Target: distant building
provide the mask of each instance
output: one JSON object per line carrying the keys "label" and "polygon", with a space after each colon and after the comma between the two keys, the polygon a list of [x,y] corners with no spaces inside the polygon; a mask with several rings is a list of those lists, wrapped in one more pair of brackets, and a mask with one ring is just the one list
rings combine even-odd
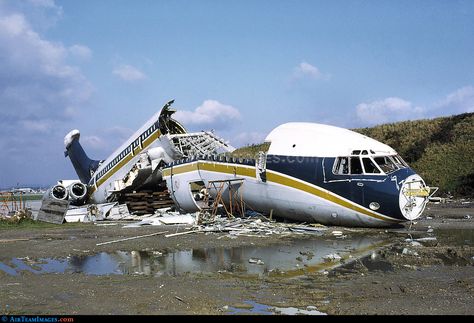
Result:
{"label": "distant building", "polygon": [[31,188],[16,188],[18,189],[14,189],[11,191],[15,194],[21,193],[24,194],[28,194],[37,193],[37,190],[35,190]]}

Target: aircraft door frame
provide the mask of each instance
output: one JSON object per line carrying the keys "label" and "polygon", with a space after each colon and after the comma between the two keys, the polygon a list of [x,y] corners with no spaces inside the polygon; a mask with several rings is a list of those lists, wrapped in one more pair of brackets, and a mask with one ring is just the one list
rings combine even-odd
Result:
{"label": "aircraft door frame", "polygon": [[258,156],[258,157],[255,162],[256,177],[257,181],[265,183],[267,181],[266,172],[267,155],[264,151],[259,151]]}

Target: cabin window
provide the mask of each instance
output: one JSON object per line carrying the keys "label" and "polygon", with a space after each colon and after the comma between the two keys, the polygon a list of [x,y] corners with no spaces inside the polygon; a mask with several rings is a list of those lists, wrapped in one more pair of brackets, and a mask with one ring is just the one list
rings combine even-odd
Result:
{"label": "cabin window", "polygon": [[333,173],[339,175],[349,174],[349,162],[348,157],[340,157],[336,159],[333,169]]}
{"label": "cabin window", "polygon": [[365,173],[370,174],[376,174],[381,173],[377,166],[374,163],[370,158],[364,157],[362,159],[365,172]]}
{"label": "cabin window", "polygon": [[350,169],[351,174],[362,174],[363,172],[362,166],[360,161],[359,157],[351,157],[350,162],[351,160]]}

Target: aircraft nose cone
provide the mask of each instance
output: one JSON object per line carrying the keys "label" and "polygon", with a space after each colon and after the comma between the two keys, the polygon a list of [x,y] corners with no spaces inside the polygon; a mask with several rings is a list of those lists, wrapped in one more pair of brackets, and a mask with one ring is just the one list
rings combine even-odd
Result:
{"label": "aircraft nose cone", "polygon": [[400,190],[399,199],[399,205],[401,212],[406,219],[412,221],[419,217],[422,213],[430,195],[430,188],[426,186],[422,178],[419,175],[415,174],[406,178]]}

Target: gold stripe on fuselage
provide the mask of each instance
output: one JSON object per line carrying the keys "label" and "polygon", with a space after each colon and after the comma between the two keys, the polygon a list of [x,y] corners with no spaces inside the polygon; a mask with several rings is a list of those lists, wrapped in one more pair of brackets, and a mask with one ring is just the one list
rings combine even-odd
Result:
{"label": "gold stripe on fuselage", "polygon": [[251,177],[255,177],[255,168],[250,166],[246,167],[241,166],[237,164],[230,164],[215,162],[211,162],[200,160],[190,163],[181,165],[177,165],[170,168],[165,169],[162,173],[163,177],[171,176],[171,174],[175,175],[198,170],[208,171],[222,173]]}
{"label": "gold stripe on fuselage", "polygon": [[149,146],[153,142],[158,139],[161,134],[160,130],[156,130],[156,131],[149,136],[149,137],[144,140],[142,144],[143,148],[140,148],[138,145],[134,150],[132,147],[132,152],[127,155],[118,163],[113,167],[97,181],[96,185],[91,188],[90,194],[92,195],[97,189],[100,186],[105,182],[127,163],[143,150]]}
{"label": "gold stripe on fuselage", "polygon": [[[326,190],[318,188],[312,184],[307,183],[284,174],[275,172],[267,169],[267,181],[302,191],[331,202],[343,207],[383,221],[388,221],[396,223],[401,221],[375,213],[356,204],[346,200]],[[255,179],[255,167],[243,167],[237,164],[225,164],[200,160],[190,164],[178,165],[168,168],[163,171],[163,177],[168,177],[170,176],[198,170],[202,170],[250,177]]]}
{"label": "gold stripe on fuselage", "polygon": [[267,170],[267,180],[278,184],[300,190],[319,197],[326,200],[334,203],[338,205],[380,220],[387,221],[400,222],[397,220],[384,216],[378,214],[370,211],[358,205],[343,199],[332,193],[329,193],[329,191],[321,189],[313,185],[298,181],[285,175],[270,171]]}

